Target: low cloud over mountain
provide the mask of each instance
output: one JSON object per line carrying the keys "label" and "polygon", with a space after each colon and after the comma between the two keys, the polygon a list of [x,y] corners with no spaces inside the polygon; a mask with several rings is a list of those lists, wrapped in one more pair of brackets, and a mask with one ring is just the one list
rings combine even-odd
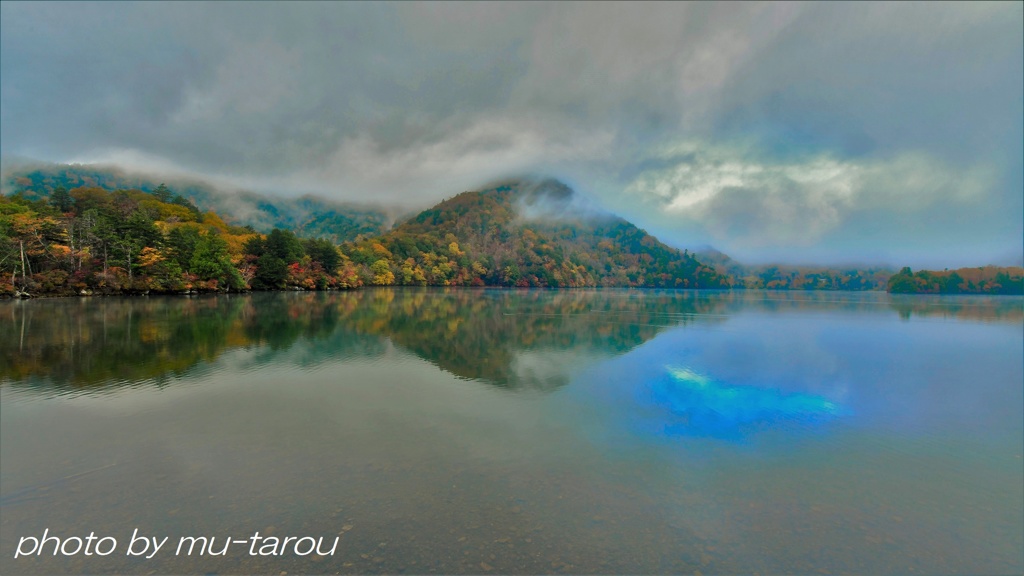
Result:
{"label": "low cloud over mountain", "polygon": [[191,175],[251,190],[296,195],[310,192],[345,201],[373,201],[421,209],[455,192],[523,173],[552,174],[593,196],[602,209],[625,215],[676,245],[712,244],[752,260],[863,260],[948,265],[1020,260],[1024,230],[1024,114],[1022,110],[1024,14],[1020,3],[862,4],[707,3],[485,4],[407,3],[211,3],[61,4],[4,2],[0,10],[0,134],[4,154],[54,162],[108,162],[128,168]]}

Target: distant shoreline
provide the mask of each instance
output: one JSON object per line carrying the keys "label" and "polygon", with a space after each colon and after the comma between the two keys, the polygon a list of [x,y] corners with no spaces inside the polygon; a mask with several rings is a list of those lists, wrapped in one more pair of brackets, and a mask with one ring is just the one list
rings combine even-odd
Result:
{"label": "distant shoreline", "polygon": [[183,297],[230,296],[278,293],[323,293],[346,292],[381,289],[448,290],[471,291],[522,291],[573,292],[591,290],[658,292],[752,293],[757,292],[794,294],[798,293],[811,294],[887,294],[893,296],[983,296],[987,297],[1002,296],[1021,297],[1024,293],[1001,294],[997,293],[905,293],[882,290],[783,289],[734,287],[730,288],[678,288],[619,286],[545,287],[487,286],[417,286],[399,285],[377,286],[372,285],[349,288],[308,289],[299,287],[274,290],[213,291],[151,291],[147,293],[119,292],[110,293],[17,295],[6,294],[0,295],[0,300],[27,300],[50,299],[95,298]]}

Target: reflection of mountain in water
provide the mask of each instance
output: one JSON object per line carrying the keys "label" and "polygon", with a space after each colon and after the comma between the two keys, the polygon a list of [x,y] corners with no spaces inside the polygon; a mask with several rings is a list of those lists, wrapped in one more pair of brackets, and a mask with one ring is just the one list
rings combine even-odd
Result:
{"label": "reflection of mountain in water", "polygon": [[666,329],[696,322],[718,322],[738,311],[846,310],[859,313],[951,316],[964,319],[1019,323],[1024,316],[1024,299],[1011,297],[972,297],[968,299],[892,299],[884,294],[583,290],[527,290],[425,289],[405,288],[322,293],[275,293],[238,296],[69,299],[0,302],[0,382],[63,390],[96,390],[143,384],[164,385],[173,375],[193,374],[229,350],[250,350],[257,365],[281,362],[309,366],[345,358],[383,356],[389,341],[457,376],[514,389],[552,390],[566,384],[577,368],[631,350]]}
{"label": "reflection of mountain in water", "polygon": [[719,302],[690,292],[651,292],[600,290],[551,291],[547,290],[386,290],[366,291],[367,298],[384,312],[364,319],[355,319],[351,325],[362,332],[386,336],[393,342],[457,376],[483,381],[505,387],[550,390],[566,384],[574,367],[625,352],[651,339],[664,329],[689,323],[697,319],[721,320],[696,315],[713,311]]}
{"label": "reflection of mountain in water", "polygon": [[7,327],[0,334],[4,363],[0,375],[6,382],[72,390],[95,390],[143,383],[162,385],[174,375],[192,374],[231,349],[249,349],[254,363],[286,362],[306,366],[343,358],[381,356],[390,342],[457,376],[512,388],[554,389],[566,383],[574,367],[632,349],[669,327],[685,324],[718,306],[718,301],[683,292],[382,289],[338,293],[283,293],[191,298],[163,297],[13,302],[6,304]]}

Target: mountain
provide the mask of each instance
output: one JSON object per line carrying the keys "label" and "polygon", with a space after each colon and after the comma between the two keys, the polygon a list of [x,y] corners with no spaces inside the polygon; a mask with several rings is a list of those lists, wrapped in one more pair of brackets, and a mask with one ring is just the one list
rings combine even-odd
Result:
{"label": "mountain", "polygon": [[127,172],[117,168],[89,165],[24,164],[7,169],[0,183],[5,194],[21,194],[31,200],[48,198],[59,186],[69,191],[81,187],[99,188],[107,191],[128,190],[154,191],[163,183],[172,192],[192,202],[203,212],[211,211],[220,214],[230,225],[249,226],[260,232],[268,232],[274,228],[292,229],[299,237],[314,238],[324,237],[336,243],[353,240],[361,235],[368,236],[380,234],[389,228],[392,217],[382,209],[335,202],[309,195],[296,198],[282,198],[245,191],[226,191],[199,180],[183,178],[159,178]]}
{"label": "mountain", "polygon": [[[551,180],[518,180],[448,199],[379,236],[359,236],[339,247],[329,239],[301,239],[287,227],[275,227],[266,235],[236,224],[245,195],[235,195],[232,210],[221,216],[214,211],[203,212],[195,204],[209,205],[210,198],[223,202],[224,195],[203,196],[204,190],[180,188],[189,198],[161,184],[147,193],[148,181],[126,181],[120,173],[83,173],[78,166],[58,171],[34,171],[13,178],[17,193],[0,197],[0,295],[23,296],[298,289],[352,288],[364,285],[426,285],[447,286],[728,288],[728,279],[686,253],[665,245],[627,221],[599,210],[562,183]],[[278,206],[267,201],[254,206],[287,222]],[[301,198],[288,206],[314,211],[316,204]]]}
{"label": "mountain", "polygon": [[564,184],[555,180],[520,179],[504,182],[484,190],[463,193],[446,200],[404,222],[380,237],[347,244],[341,247],[354,263],[369,268],[368,284],[548,287],[616,286],[683,288],[728,288],[728,280],[687,252],[667,246],[627,221],[600,210]]}
{"label": "mountain", "polygon": [[[380,241],[386,248],[399,239],[418,238],[423,248],[400,247],[385,259],[399,284],[466,284],[552,286],[592,286],[596,285],[690,287],[724,286],[720,279],[707,274],[703,279],[690,278],[697,269],[680,270],[680,264],[670,265],[674,251],[624,221],[598,209],[568,187],[554,180],[521,179],[502,183],[485,190],[460,194],[408,219]],[[128,189],[151,192],[166,183],[170,192],[204,211],[216,212],[229,224],[249,227],[264,234],[275,228],[293,231],[298,237],[325,238],[337,244],[379,236],[389,229],[392,219],[385,210],[332,202],[311,196],[285,199],[243,191],[224,191],[196,179],[163,179],[98,166],[22,164],[7,167],[1,182],[5,193],[19,193],[30,200],[48,198],[56,188],[94,187],[110,191]],[[862,268],[778,265],[745,265],[708,246],[691,253],[702,266],[726,277],[726,285],[737,288],[824,290],[883,290],[894,271],[883,267]],[[449,234],[470,253],[469,271],[454,271],[462,255],[446,254],[451,241],[444,241]],[[377,274],[367,269],[380,258],[366,253],[364,281],[384,283],[389,279],[380,266]],[[418,262],[419,252],[447,258],[447,262]],[[603,254],[610,246],[626,243],[624,252],[610,256]],[[569,252],[577,259],[566,263]],[[410,256],[415,265],[404,266]],[[488,268],[488,274],[480,273],[479,268]]]}
{"label": "mountain", "polygon": [[[213,190],[172,181],[179,191],[119,172],[72,167],[25,170],[7,178],[13,195],[0,195],[0,296],[143,293],[242,290],[353,288],[365,285],[560,287],[751,288],[806,290],[888,290],[892,292],[1015,294],[1024,292],[1024,269],[991,266],[939,272],[842,267],[837,268],[772,265],[745,266],[710,248],[696,254],[669,247],[629,222],[601,210],[566,185],[554,180],[518,179],[450,198],[378,235],[387,219],[383,212],[354,213],[324,208],[326,202],[309,198],[278,200],[247,193],[228,195]],[[268,217],[277,224],[264,236],[250,223]],[[329,238],[299,239],[293,229],[306,234],[332,228]],[[195,204],[228,206],[223,217],[213,210],[203,211]],[[338,237],[351,239],[338,248]]]}

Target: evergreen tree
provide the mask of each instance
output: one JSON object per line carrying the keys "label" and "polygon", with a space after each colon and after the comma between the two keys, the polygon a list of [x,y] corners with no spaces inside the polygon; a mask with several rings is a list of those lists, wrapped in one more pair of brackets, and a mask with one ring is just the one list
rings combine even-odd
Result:
{"label": "evergreen tree", "polygon": [[157,188],[153,190],[151,194],[158,200],[165,203],[172,203],[174,196],[170,190],[166,187],[164,183],[161,183]]}
{"label": "evergreen tree", "polygon": [[57,186],[53,193],[50,195],[49,204],[62,213],[71,212],[74,207],[74,200],[64,186]]}

